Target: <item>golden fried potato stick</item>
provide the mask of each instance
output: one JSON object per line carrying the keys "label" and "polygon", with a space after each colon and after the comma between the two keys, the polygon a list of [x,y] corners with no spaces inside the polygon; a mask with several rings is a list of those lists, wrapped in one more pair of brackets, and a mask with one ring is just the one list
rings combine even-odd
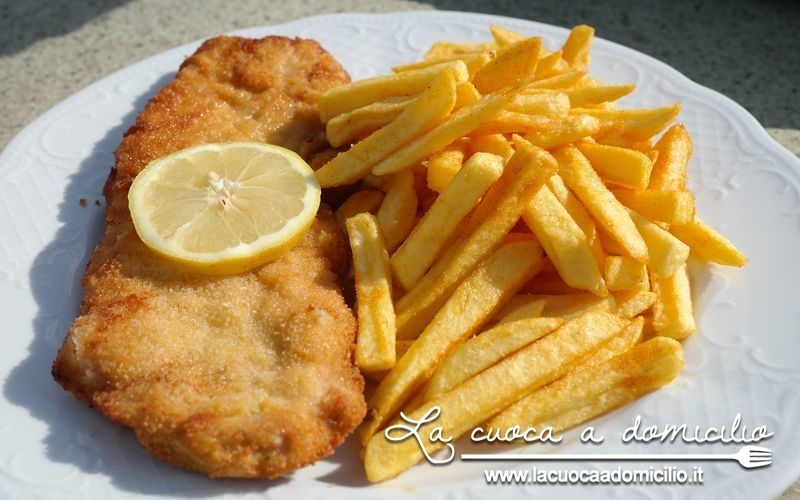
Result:
{"label": "golden fried potato stick", "polygon": [[371,172],[376,175],[383,175],[405,169],[423,160],[432,154],[471,132],[482,123],[494,116],[520,93],[524,87],[523,83],[522,85],[505,88],[484,96],[474,104],[465,107],[455,112],[437,126],[422,136],[396,151],[375,165]]}
{"label": "golden fried potato stick", "polygon": [[569,65],[573,69],[588,71],[590,58],[591,46],[594,36],[594,28],[587,25],[579,25],[572,28],[568,37],[562,48],[562,57]]}
{"label": "golden fried potato stick", "polygon": [[480,99],[481,95],[471,82],[458,82],[456,85],[456,102],[453,111],[457,111],[465,107],[473,105]]}
{"label": "golden fried potato stick", "polygon": [[[570,368],[565,375],[554,382],[531,393],[503,410],[485,423],[481,428],[488,429],[506,430],[511,427],[518,426],[522,429],[530,427],[541,429],[540,424],[584,407],[594,401],[593,396],[601,396],[609,380],[599,383],[594,380],[587,380],[589,372],[601,378],[608,377],[607,373],[597,372],[597,366],[608,367],[607,361],[631,350],[642,338],[644,319],[639,317],[630,322],[615,336],[604,343],[594,352]],[[588,392],[589,388],[599,392]]]}
{"label": "golden fried potato stick", "polygon": [[605,281],[608,289],[612,291],[629,290],[639,290],[650,291],[650,286],[648,274],[646,265],[628,256],[614,256],[610,255],[605,257],[604,270]]}
{"label": "golden fried potato stick", "polygon": [[500,242],[510,231],[519,219],[526,203],[539,189],[556,168],[555,162],[550,154],[521,140],[517,145],[516,151],[506,166],[503,173],[463,224],[450,246],[437,260],[423,278],[404,296],[396,304],[398,332],[398,338],[405,339],[417,337],[445,302],[460,281],[474,269]]}
{"label": "golden fried potato stick", "polygon": [[544,186],[531,200],[522,215],[524,221],[540,242],[564,281],[571,287],[589,291],[600,296],[606,295],[608,290],[585,234],[548,187]]}
{"label": "golden fried potato stick", "polygon": [[360,213],[375,213],[379,207],[385,195],[380,191],[374,190],[363,190],[355,193],[348,197],[339,207],[335,212],[335,217],[342,230],[346,231],[345,223],[347,219]]}
{"label": "golden fried potato stick", "polygon": [[534,318],[500,324],[471,338],[452,351],[442,362],[426,386],[419,394],[417,404],[408,405],[414,409],[454,388],[461,383],[499,362],[520,349],[543,337],[562,325],[565,321],[560,318]]}
{"label": "golden fried potato stick", "polygon": [[[660,337],[648,341],[638,345],[629,351],[605,363],[586,378],[602,373],[621,374],[623,378],[617,380],[613,388],[605,392],[592,404],[563,414],[542,424],[560,430],[569,428],[620,407],[648,393],[656,390],[672,382],[680,372],[684,364],[683,350],[680,344],[674,340]],[[624,372],[626,368],[631,371]]]}
{"label": "golden fried potato stick", "polygon": [[[621,337],[616,337],[595,354],[574,368],[562,378],[522,399],[487,422],[484,428],[503,430],[517,425],[522,428],[533,427],[537,428],[552,427],[555,432],[559,432],[591,419],[636,399],[671,382],[679,373],[684,364],[682,346],[674,340],[665,338],[656,338],[637,345]],[[627,329],[642,332],[642,319],[638,318]]]}
{"label": "golden fried potato stick", "polygon": [[391,293],[392,289],[389,259],[377,219],[370,213],[362,213],[349,218],[346,222],[353,258],[357,302],[358,332],[355,353],[356,366],[365,371],[375,371],[389,369],[395,365],[395,317]]}
{"label": "golden fried potato stick", "polygon": [[487,63],[495,57],[495,53],[491,51],[459,54],[450,55],[435,59],[427,59],[417,62],[393,67],[391,71],[398,73],[425,68],[434,65],[459,60],[465,63],[469,73],[471,76],[478,69]]}
{"label": "golden fried potato stick", "polygon": [[541,79],[537,79],[526,86],[525,93],[539,93],[543,91],[563,89],[570,88],[576,84],[586,75],[586,71],[570,71],[565,73],[560,74]]}
{"label": "golden fried potato stick", "polygon": [[415,181],[413,171],[409,169],[398,173],[394,175],[388,190],[377,212],[377,219],[385,240],[386,248],[392,252],[402,242],[411,231],[415,224],[418,205],[418,198],[414,183]]}
{"label": "golden fried potato stick", "polygon": [[616,305],[616,314],[621,317],[630,319],[647,311],[655,303],[657,296],[656,292],[636,290],[627,290],[629,291],[612,292]]}
{"label": "golden fried potato stick", "polygon": [[590,214],[583,205],[571,191],[570,192],[563,180],[558,174],[554,174],[547,182],[549,188],[570,214],[570,215],[581,228],[586,236],[588,242],[592,249],[593,254],[599,268],[604,264],[604,254],[601,245],[596,225]]}
{"label": "golden fried potato stick", "polygon": [[397,118],[365,139],[352,146],[348,151],[340,153],[314,173],[322,188],[350,184],[366,176],[378,162],[390,155],[399,148],[430,130],[443,120],[452,110],[456,101],[455,79],[450,69],[443,69],[422,94],[405,108]]}
{"label": "golden fried potato stick", "polygon": [[570,107],[570,103],[569,99],[565,93],[557,91],[552,92],[532,94],[519,94],[506,108],[507,111],[551,117],[562,116],[568,114]]}
{"label": "golden fried potato stick", "polygon": [[530,130],[537,130],[547,128],[552,122],[559,121],[563,118],[558,118],[552,120],[545,116],[502,110],[496,114],[493,118],[483,122],[470,132],[470,136],[477,136],[495,134],[502,134],[521,133]]}
{"label": "golden fried potato stick", "polygon": [[524,138],[533,144],[548,150],[560,146],[575,142],[597,133],[600,128],[600,122],[596,119],[590,116],[580,115],[567,115],[567,116],[549,119],[537,129],[531,129],[525,133]]}
{"label": "golden fried potato stick", "polygon": [[496,44],[500,47],[504,47],[515,43],[524,40],[526,37],[520,33],[504,27],[493,25],[489,25],[489,29]]}
{"label": "golden fried potato stick", "polygon": [[616,310],[616,303],[613,296],[600,297],[589,293],[576,293],[578,294],[558,295],[533,295],[530,297],[545,301],[545,306],[541,314],[544,317],[559,317],[568,320],[573,319],[585,313],[590,310],[613,312]]}
{"label": "golden fried potato stick", "polygon": [[[425,273],[440,254],[446,243],[455,232],[462,221],[503,172],[503,158],[487,153],[476,153],[465,164],[436,200],[391,258],[391,267],[397,282],[406,290],[410,290]],[[410,172],[407,170],[394,175]]]}
{"label": "golden fried potato stick", "polygon": [[653,307],[653,326],[658,335],[669,337],[676,339],[681,339],[693,334],[696,328],[693,313],[690,282],[686,264],[684,264],[671,276],[664,278],[651,275],[651,288],[658,295]]}
{"label": "golden fried potato stick", "polygon": [[567,72],[569,69],[569,64],[563,60],[561,49],[548,54],[540,53],[540,58],[535,71],[535,79],[540,80],[558,75]]}
{"label": "golden fried potato stick", "polygon": [[429,158],[427,167],[426,176],[428,188],[438,193],[442,193],[461,169],[465,156],[464,148],[462,147],[451,145],[434,154]]}
{"label": "golden fried potato stick", "polygon": [[611,189],[614,196],[625,206],[654,221],[680,225],[691,222],[695,212],[695,199],[690,191],[665,191],[650,189],[643,190]]}
{"label": "golden fried potato stick", "polygon": [[522,320],[532,319],[541,317],[545,304],[545,300],[540,298],[527,295],[517,295],[503,308],[494,316],[497,318],[496,325]]}
{"label": "golden fried potato stick", "polygon": [[615,101],[631,93],[636,88],[635,84],[617,84],[615,85],[603,85],[564,89],[563,92],[568,98],[572,108],[580,108],[589,105],[595,105]]}
{"label": "golden fried potato stick", "polygon": [[367,136],[371,133],[391,122],[413,101],[414,97],[401,97],[370,104],[339,115],[327,122],[326,127],[326,136],[330,145],[337,148]]}
{"label": "golden fried potato stick", "polygon": [[[572,364],[595,351],[605,342],[617,334],[625,326],[625,322],[612,314],[601,312],[593,312],[567,323],[552,333],[531,344],[411,413],[410,418],[419,420],[432,406],[439,406],[442,412],[436,421],[420,427],[419,433],[427,450],[432,453],[443,444],[429,441],[430,430],[433,426],[442,427],[444,435],[456,438],[523,396],[563,375]],[[393,477],[414,464],[423,457],[420,445],[413,439],[397,442],[388,441],[382,432],[371,436],[366,446],[364,459],[368,480],[372,482],[382,481]]]}
{"label": "golden fried potato stick", "polygon": [[592,168],[588,161],[575,146],[567,146],[556,149],[553,153],[559,165],[559,173],[566,184],[593,216],[597,223],[625,250],[626,254],[643,263],[648,262],[648,248],[627,210],[613,195],[606,187],[598,175]]}
{"label": "golden fried potato stick", "polygon": [[584,142],[577,145],[582,154],[588,159],[592,166],[602,179],[620,186],[632,189],[642,190],[648,187],[652,168],[652,164],[648,156],[632,149],[593,143]]}
{"label": "golden fried potato stick", "polygon": [[540,56],[541,38],[527,38],[504,48],[497,56],[477,70],[471,80],[481,94],[487,94],[508,86],[514,85],[533,75]]}
{"label": "golden fried potato stick", "polygon": [[677,124],[669,128],[653,148],[659,153],[654,165],[649,188],[654,190],[673,191],[684,189],[686,181],[689,160],[693,151],[691,139],[683,124]]}
{"label": "golden fried potato stick", "polygon": [[333,88],[321,95],[319,103],[320,119],[325,123],[336,116],[373,103],[399,96],[409,96],[423,92],[446,69],[450,69],[455,82],[469,81],[469,73],[466,65],[463,61],[455,60],[411,71],[361,80],[345,85]]}
{"label": "golden fried potato stick", "polygon": [[[410,347],[413,341],[409,340],[395,340],[395,359],[398,360],[405,354]],[[386,376],[390,370],[388,369],[386,370],[381,370],[369,372],[362,372],[365,376],[374,381],[379,382]]]}
{"label": "golden fried potato stick", "polygon": [[425,60],[434,59],[439,59],[456,55],[460,55],[490,51],[498,49],[497,44],[493,42],[477,43],[449,42],[434,42],[423,57]]}
{"label": "golden fried potato stick", "polygon": [[689,246],[692,252],[705,261],[712,262],[722,265],[740,267],[745,265],[749,261],[734,245],[723,236],[695,216],[692,221],[683,225],[671,225],[669,231],[680,240]]}
{"label": "golden fried potato stick", "polygon": [[601,124],[600,134],[619,134],[637,141],[647,140],[664,130],[680,114],[681,104],[675,104],[651,109],[597,109],[575,108],[571,113],[588,115],[598,118]]}
{"label": "golden fried potato stick", "polygon": [[408,400],[414,392],[425,384],[443,358],[457,346],[477,331],[489,320],[495,311],[504,305],[524,283],[538,271],[543,255],[540,246],[531,237],[525,238],[513,238],[501,246],[458,286],[432,321],[376,389],[368,404],[370,416],[363,429],[362,442],[366,443],[372,435],[384,426]]}
{"label": "golden fried potato stick", "polygon": [[507,139],[501,134],[491,134],[487,135],[469,137],[469,149],[472,154],[482,152],[494,154],[502,157],[507,162],[513,154],[514,150]]}
{"label": "golden fried potato stick", "polygon": [[636,212],[628,209],[630,216],[648,248],[649,260],[647,264],[654,274],[661,277],[671,276],[687,260],[690,252],[689,246],[684,243],[670,233]]}

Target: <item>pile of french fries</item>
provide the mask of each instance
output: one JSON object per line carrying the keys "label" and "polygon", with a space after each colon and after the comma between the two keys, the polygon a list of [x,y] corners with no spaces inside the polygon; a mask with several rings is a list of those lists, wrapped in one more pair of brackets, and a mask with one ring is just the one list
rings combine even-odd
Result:
{"label": "pile of french fries", "polygon": [[[366,471],[371,482],[392,478],[424,457],[414,438],[398,443],[385,439],[382,430],[398,421],[400,411],[417,420],[433,405],[441,408],[440,418],[429,425],[442,427],[445,435],[455,438],[479,425],[499,429],[551,426],[557,431],[575,426],[671,382],[684,364],[680,340],[695,332],[687,259],[691,252],[704,261],[742,267],[747,259],[726,239],[696,217],[693,194],[685,187],[692,143],[683,124],[671,125],[680,112],[679,104],[652,109],[618,109],[615,101],[633,91],[636,85],[608,85],[587,76],[594,30],[586,25],[573,28],[561,50],[544,49],[540,40],[492,25],[493,41],[477,44],[441,42],[433,45],[422,61],[394,68],[394,74],[360,81],[326,92],[319,105],[330,143],[344,150],[315,172],[322,187],[356,185],[356,191],[336,210],[337,219],[348,232],[352,250],[359,328],[355,360],[364,373],[378,382],[362,434]],[[429,452],[442,444],[426,442]]]}

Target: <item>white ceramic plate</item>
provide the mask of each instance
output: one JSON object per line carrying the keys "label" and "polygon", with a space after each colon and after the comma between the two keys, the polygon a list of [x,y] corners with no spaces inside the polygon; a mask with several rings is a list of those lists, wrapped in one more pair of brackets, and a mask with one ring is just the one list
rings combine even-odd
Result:
{"label": "white ceramic plate", "polygon": [[[728,98],[696,84],[658,60],[599,38],[593,49],[592,73],[605,82],[637,82],[637,91],[623,102],[628,106],[654,106],[678,101],[695,145],[690,174],[700,216],[729,236],[752,260],[743,270],[695,265],[693,269],[699,333],[685,342],[686,368],[675,383],[593,423],[609,437],[601,447],[582,446],[571,433],[554,453],[734,452],[735,446],[622,445],[617,436],[639,413],[649,423],[684,423],[703,426],[727,424],[740,411],[747,425],[767,424],[775,437],[761,443],[774,449],[773,466],[746,471],[733,462],[705,463],[705,486],[538,487],[530,486],[487,487],[481,471],[494,466],[522,467],[526,464],[454,463],[440,468],[421,463],[394,480],[368,487],[352,440],[330,458],[278,481],[208,479],[155,461],[136,442],[129,430],[112,424],[59,388],[50,377],[50,364],[78,308],[83,267],[102,230],[101,207],[95,206],[121,136],[152,94],[170,79],[182,60],[199,45],[194,43],[161,53],[99,81],[54,107],[21,132],[0,155],[0,313],[3,324],[0,372],[3,381],[0,414],[0,497],[25,498],[240,497],[373,497],[379,495],[461,498],[508,497],[539,494],[552,498],[574,498],[579,492],[594,497],[636,494],[654,498],[770,498],[782,492],[800,473],[800,312],[794,284],[800,282],[800,161],[769,138],[754,118]],[[316,38],[339,59],[355,79],[385,72],[393,65],[414,60],[436,39],[476,41],[488,38],[487,23],[496,23],[542,37],[550,47],[560,46],[567,34],[565,29],[517,19],[448,12],[415,12],[380,15],[348,14],[307,18],[284,25],[243,30],[235,34],[252,37],[277,34]],[[539,463],[540,468],[608,469],[617,464]],[[88,207],[79,207],[79,198],[88,199]],[[653,465],[626,463],[626,467]]]}

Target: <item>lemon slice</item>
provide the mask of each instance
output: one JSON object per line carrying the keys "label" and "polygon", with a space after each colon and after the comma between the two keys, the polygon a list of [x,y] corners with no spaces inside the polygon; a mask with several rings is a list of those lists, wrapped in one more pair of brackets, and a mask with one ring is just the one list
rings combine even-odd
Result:
{"label": "lemon slice", "polygon": [[224,274],[242,272],[274,259],[290,249],[305,233],[314,219],[320,202],[320,189],[312,170],[304,160],[294,152],[277,146],[246,142],[207,144],[183,150],[152,162],[133,180],[128,197],[131,216],[138,235],[146,245],[159,254],[205,274]]}

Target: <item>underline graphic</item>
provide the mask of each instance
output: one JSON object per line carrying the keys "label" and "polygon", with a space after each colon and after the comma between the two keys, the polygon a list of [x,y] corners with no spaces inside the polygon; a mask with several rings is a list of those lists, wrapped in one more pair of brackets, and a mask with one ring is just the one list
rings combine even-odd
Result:
{"label": "underline graphic", "polygon": [[755,446],[743,446],[737,453],[731,454],[469,454],[465,453],[460,455],[461,461],[518,461],[529,460],[552,461],[729,461],[736,461],[744,468],[756,468],[771,465],[772,461],[772,449]]}

